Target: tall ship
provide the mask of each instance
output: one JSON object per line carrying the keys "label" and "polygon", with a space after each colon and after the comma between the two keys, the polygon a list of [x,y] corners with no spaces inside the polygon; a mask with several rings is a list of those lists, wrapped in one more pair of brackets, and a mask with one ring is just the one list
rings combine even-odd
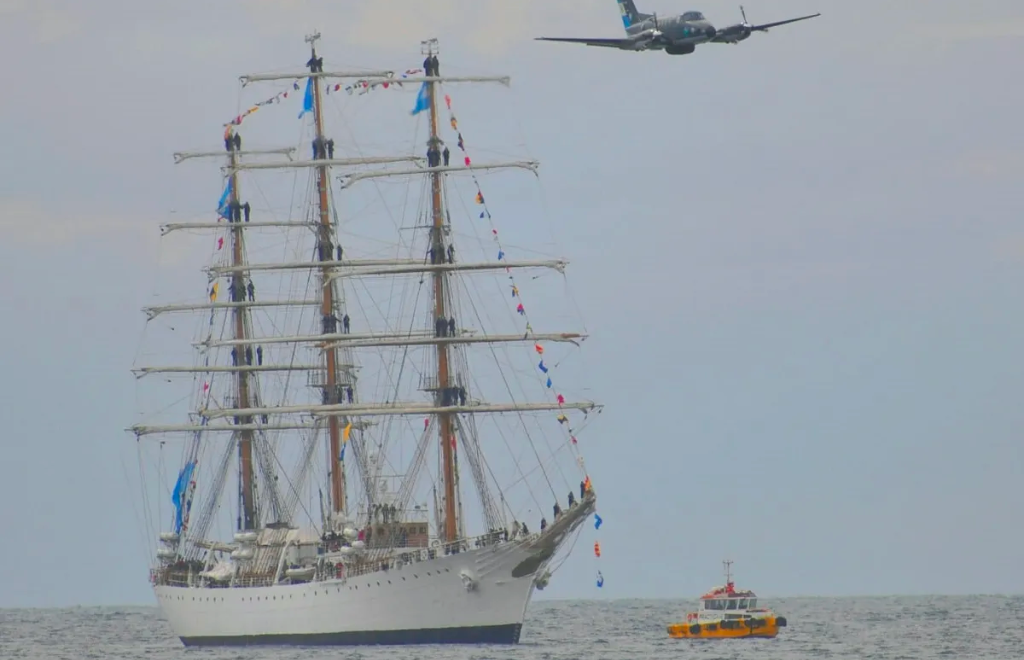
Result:
{"label": "tall ship", "polygon": [[[141,387],[155,388],[132,430],[139,447],[145,523],[155,554],[149,577],[163,615],[184,645],[300,644],[305,645],[518,643],[528,604],[568,556],[584,522],[596,509],[596,495],[580,451],[582,431],[601,406],[566,389],[584,332],[541,330],[541,316],[568,307],[544,298],[554,286],[531,286],[564,276],[564,259],[517,259],[527,249],[506,245],[481,184],[485,174],[537,172],[537,161],[472,161],[447,90],[463,85],[510,82],[507,77],[447,76],[441,72],[437,40],[422,42],[423,68],[400,71],[333,71],[317,53],[317,34],[307,37],[312,56],[299,72],[242,76],[242,90],[267,81],[283,90],[226,123],[222,148],[174,154],[176,163],[219,164],[224,194],[205,216],[162,226],[162,232],[207,241],[210,256],[193,300],[148,307],[146,333],[165,338],[133,368]],[[299,109],[298,142],[276,149],[250,133],[254,109],[289,107],[282,118],[293,125]],[[352,128],[358,115],[390,126],[382,133]],[[196,330],[190,343],[180,335],[190,313]],[[332,124],[326,110],[353,109]],[[418,91],[410,118],[411,95],[373,90]],[[176,271],[176,284],[193,276]]]}

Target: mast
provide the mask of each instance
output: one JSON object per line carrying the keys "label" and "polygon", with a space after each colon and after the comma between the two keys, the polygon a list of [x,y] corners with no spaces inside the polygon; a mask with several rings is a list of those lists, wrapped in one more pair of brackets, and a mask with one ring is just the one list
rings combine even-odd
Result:
{"label": "mast", "polygon": [[[316,169],[319,215],[319,229],[317,247],[317,254],[322,265],[320,270],[322,293],[321,314],[324,321],[323,333],[332,334],[337,321],[334,315],[335,304],[334,285],[331,279],[331,268],[322,262],[333,262],[334,256],[330,239],[331,223],[328,193],[328,169],[326,164],[320,164]],[[344,512],[346,508],[346,497],[344,463],[341,457],[340,417],[332,417],[328,421],[330,457],[329,462],[330,486],[330,501],[333,512]],[[330,154],[325,153],[328,141],[324,138],[320,78],[314,75],[311,79],[313,87],[313,110],[315,122],[315,158],[325,160],[333,157],[333,140],[330,144]],[[342,398],[337,376],[337,349],[326,350],[326,381],[324,385],[324,403],[342,403]],[[305,38],[311,46],[311,59],[307,62],[311,75],[323,71],[322,58],[317,57],[315,45],[320,36],[319,32]]]}
{"label": "mast", "polygon": [[[538,163],[529,160],[470,164],[442,165],[440,123],[441,82],[497,82],[508,86],[508,77],[441,77],[438,70],[436,38],[422,43],[427,72],[423,78],[403,77],[404,83],[426,83],[415,112],[429,111],[428,168],[422,168],[424,157],[411,155],[335,158],[333,141],[325,137],[320,77],[379,77],[380,83],[393,82],[390,72],[326,72],[315,48],[319,33],[306,37],[312,54],[303,71],[248,77],[244,80],[308,79],[302,115],[314,113],[313,158],[292,159],[293,149],[241,150],[240,137],[229,135],[227,174],[231,188],[222,203],[231,203],[231,227],[219,222],[176,223],[162,226],[163,233],[188,229],[225,231],[231,243],[230,265],[218,265],[205,269],[212,279],[223,278],[232,288],[230,300],[161,305],[144,309],[151,319],[164,313],[224,311],[235,326],[215,341],[212,328],[206,339],[193,344],[202,351],[228,346],[235,359],[231,366],[175,365],[147,366],[134,370],[139,378],[147,374],[221,373],[229,376],[235,396],[206,400],[188,423],[169,425],[136,425],[129,429],[137,435],[184,433],[230,434],[239,445],[239,530],[257,529],[268,515],[257,500],[257,480],[270,472],[261,433],[272,431],[312,431],[316,435],[287,434],[320,443],[320,430],[329,431],[329,516],[348,512],[343,453],[349,430],[373,425],[362,418],[426,417],[437,420],[441,482],[435,489],[436,530],[446,545],[465,535],[456,436],[462,439],[466,457],[484,502],[487,483],[479,473],[474,422],[475,415],[601,409],[599,403],[564,401],[543,403],[467,400],[459,367],[463,350],[479,344],[547,341],[576,343],[586,336],[575,332],[493,334],[455,327],[452,272],[471,274],[496,269],[551,268],[562,272],[565,260],[454,262],[450,221],[444,203],[448,174],[474,176],[477,170],[518,169],[536,173]],[[430,189],[429,258],[351,259],[331,242],[339,240],[327,180],[334,166],[353,168],[358,165],[399,165],[365,171],[352,169],[340,177],[342,190],[375,178],[429,174]],[[427,276],[431,280],[433,300],[419,298],[435,321],[435,329],[365,330],[350,335],[343,290],[334,281],[407,275]],[[394,348],[405,350],[418,346],[437,356],[436,371],[427,374],[421,389],[434,392],[427,400],[354,403],[355,368],[352,351]],[[238,174],[241,170],[300,169],[315,169],[317,216],[277,222],[241,222]],[[265,227],[316,233],[316,258],[253,264],[244,254],[245,230]],[[301,306],[320,310],[324,328],[293,336],[276,330],[263,337],[252,334],[252,310]],[[305,299],[253,300],[251,279],[255,273],[285,273],[303,270],[317,276],[320,292]],[[256,373],[309,371],[309,384],[320,390],[323,401],[266,403]],[[268,344],[293,347],[309,344],[325,353],[320,362],[269,364],[251,360],[249,351]],[[422,462],[435,431],[427,428],[418,442],[415,461]],[[221,150],[175,154],[175,162],[226,155]],[[268,162],[251,159],[249,154],[288,155]],[[261,499],[280,509],[265,497],[274,494],[272,476]],[[360,470],[366,482],[365,457],[357,456]],[[212,508],[220,497],[219,489],[211,495]],[[206,535],[205,528],[195,527],[195,537]],[[228,453],[222,468],[226,473],[231,463]],[[312,455],[303,453],[303,471]]]}
{"label": "mast", "polygon": [[[442,450],[444,496],[444,524],[443,537],[446,544],[455,541],[458,534],[456,511],[456,482],[454,462],[454,426],[451,413],[443,412],[438,415],[440,442]],[[442,173],[432,170],[431,175],[431,199],[432,223],[430,237],[432,263],[443,263],[447,248],[444,243],[444,213],[441,190],[442,184]],[[451,385],[451,379],[448,348],[448,343],[438,343],[437,348],[437,389],[435,395],[439,407],[450,402],[441,398],[447,398]],[[438,268],[433,275],[434,301],[434,317],[436,325],[447,324],[450,318],[445,301],[447,271]],[[428,88],[430,122],[428,148],[439,153],[441,143],[438,134],[437,81],[429,81]],[[438,46],[437,38],[422,42],[421,53],[425,55],[431,65],[425,73],[426,77],[439,77],[437,60]]]}
{"label": "mast", "polygon": [[[237,525],[239,530],[254,530],[257,525],[254,485],[253,454],[253,432],[250,428],[239,431],[239,484],[241,503]],[[230,147],[229,158],[231,166],[230,180],[231,190],[229,212],[232,225],[231,239],[232,245],[232,265],[237,266],[243,265],[243,237],[241,218],[242,206],[239,201],[239,179],[236,168],[239,160],[240,140],[228,140],[225,145]],[[236,374],[236,391],[239,404],[248,406],[250,402],[249,371],[239,370]],[[234,302],[244,301],[246,290],[243,272],[232,272],[229,298]],[[237,340],[246,340],[245,314],[247,310],[243,304],[234,308],[234,335]],[[247,351],[233,349],[234,365],[242,364],[244,355],[252,356],[251,348]],[[252,425],[252,417],[247,415],[236,420],[240,425]]]}

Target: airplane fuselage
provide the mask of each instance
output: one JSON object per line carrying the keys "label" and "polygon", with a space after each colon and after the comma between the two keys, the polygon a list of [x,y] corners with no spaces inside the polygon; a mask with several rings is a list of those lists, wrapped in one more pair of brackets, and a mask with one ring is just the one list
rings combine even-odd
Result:
{"label": "airplane fuselage", "polygon": [[771,28],[813,18],[821,14],[816,14],[758,25],[747,24],[745,12],[740,7],[744,22],[717,29],[698,11],[689,11],[680,15],[658,18],[656,14],[647,14],[639,12],[633,0],[616,0],[626,34],[624,38],[538,37],[537,40],[567,42],[637,52],[661,50],[670,55],[681,55],[693,53],[698,45],[712,43],[736,44],[750,37],[754,31],[766,32]]}
{"label": "airplane fuselage", "polygon": [[[697,45],[708,42],[715,37],[717,30],[708,20],[687,20],[680,15],[661,18],[647,17],[626,28],[627,36],[637,39],[635,50],[660,50],[692,52]],[[645,40],[642,35],[649,35]]]}

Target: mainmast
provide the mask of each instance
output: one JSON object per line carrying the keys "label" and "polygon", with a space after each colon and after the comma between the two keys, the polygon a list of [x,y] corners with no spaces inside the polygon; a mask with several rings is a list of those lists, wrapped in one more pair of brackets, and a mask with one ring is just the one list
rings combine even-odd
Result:
{"label": "mainmast", "polygon": [[[456,510],[456,482],[454,456],[455,443],[453,417],[451,413],[443,412],[438,415],[440,442],[442,450],[444,497],[444,524],[443,537],[446,544],[455,541],[458,534]],[[432,196],[431,200],[432,222],[430,237],[431,248],[429,252],[433,264],[443,263],[448,252],[444,239],[445,219],[442,197],[442,172],[435,170],[430,173]],[[437,373],[436,406],[446,406],[454,402],[445,399],[451,395],[451,376],[447,343],[437,343]],[[450,327],[449,320],[453,318],[446,306],[447,270],[439,269],[433,273],[434,297],[434,315],[436,327]],[[430,121],[428,151],[439,155],[441,141],[438,136],[438,116],[437,97],[438,81],[430,81],[428,87]],[[439,77],[437,53],[439,52],[437,38],[422,42],[422,54],[426,55],[425,67],[425,77]],[[429,163],[432,169],[441,163],[435,161]]]}
{"label": "mainmast", "polygon": [[[241,503],[237,525],[239,530],[254,530],[257,526],[253,460],[253,430],[246,429],[239,431],[239,482]],[[242,222],[243,206],[239,201],[239,180],[237,167],[240,157],[241,139],[230,127],[225,135],[225,146],[229,151],[230,170],[229,179],[230,184],[229,221],[232,225],[231,239],[232,247],[232,264],[240,267],[243,263],[243,241]],[[250,389],[249,376],[255,372],[239,370],[236,375],[236,389],[238,404],[243,407],[250,407]],[[231,274],[230,298],[233,303],[245,301],[247,290],[243,272],[236,271]],[[245,324],[246,306],[240,305],[234,308],[234,335],[237,340],[246,340],[246,329]],[[251,364],[252,349],[237,347],[232,350],[233,363],[236,367],[243,362],[243,354]],[[248,415],[236,419],[237,424],[252,426],[252,417]],[[249,209],[245,204],[244,213],[248,221]],[[253,291],[250,279],[249,291]]]}
{"label": "mainmast", "polygon": [[[342,512],[346,510],[346,496],[344,463],[341,457],[342,442],[339,417],[332,417],[328,420],[329,446],[330,501],[333,512]],[[328,195],[328,166],[323,163],[316,168],[319,216],[317,253],[320,263],[333,263],[335,255],[331,240],[331,218]],[[315,76],[310,78],[313,88],[313,110],[315,122],[314,160],[333,159],[333,140],[328,141],[324,138],[320,78]],[[335,307],[334,284],[331,278],[331,266],[321,265],[321,271],[323,334],[334,334],[337,330],[338,320],[334,313]],[[326,351],[326,378],[323,391],[323,404],[338,404],[344,401],[342,389],[338,382],[338,350],[333,348]],[[311,73],[323,73],[323,59],[317,56],[315,44],[320,37],[318,32],[305,38],[311,45],[311,57],[307,64]],[[347,317],[342,329],[347,329]]]}

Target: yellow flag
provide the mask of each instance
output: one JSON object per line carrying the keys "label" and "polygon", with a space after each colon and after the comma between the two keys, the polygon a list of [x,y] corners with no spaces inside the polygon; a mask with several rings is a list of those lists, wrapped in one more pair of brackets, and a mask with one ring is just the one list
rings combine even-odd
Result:
{"label": "yellow flag", "polygon": [[348,422],[343,431],[343,442],[347,442],[349,439],[352,426],[351,422]]}
{"label": "yellow flag", "polygon": [[217,298],[218,294],[219,287],[219,283],[215,282],[211,288],[210,293],[210,299],[211,303],[215,302]]}

